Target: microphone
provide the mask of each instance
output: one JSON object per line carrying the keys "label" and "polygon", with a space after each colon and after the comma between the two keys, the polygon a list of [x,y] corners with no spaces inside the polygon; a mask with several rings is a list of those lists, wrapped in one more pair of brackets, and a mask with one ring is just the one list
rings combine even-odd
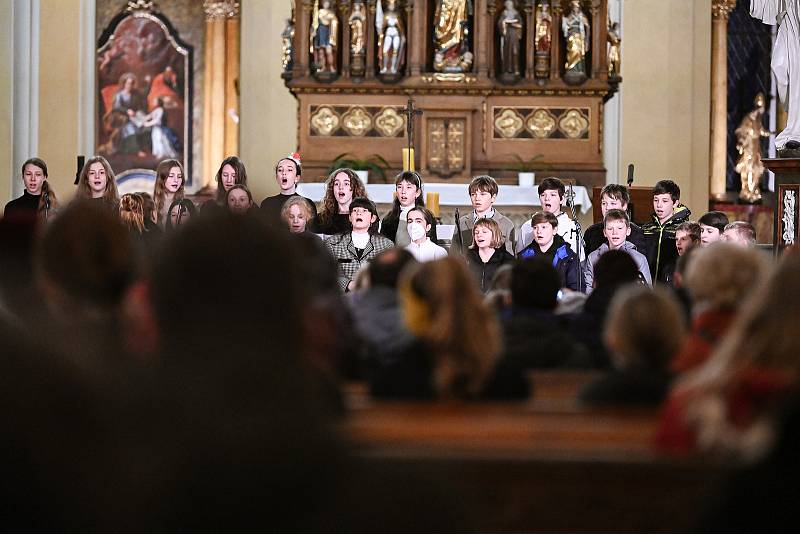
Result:
{"label": "microphone", "polygon": [[633,165],[632,163],[628,165],[627,176],[627,185],[629,188],[632,186],[634,179],[634,163]]}
{"label": "microphone", "polygon": [[[629,190],[629,196],[631,194],[630,189],[632,186],[634,179],[634,164],[628,164],[627,181],[627,186]],[[628,204],[628,210],[627,208],[628,215],[631,221],[633,221],[635,212],[634,203],[631,195],[630,200]]]}

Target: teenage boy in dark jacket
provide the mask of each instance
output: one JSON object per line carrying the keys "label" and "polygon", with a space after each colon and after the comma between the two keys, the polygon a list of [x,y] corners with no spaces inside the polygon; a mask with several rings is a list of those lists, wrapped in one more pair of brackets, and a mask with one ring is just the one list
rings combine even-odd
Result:
{"label": "teenage boy in dark jacket", "polygon": [[650,268],[653,282],[665,282],[665,277],[666,266],[675,260],[678,254],[676,247],[676,231],[678,226],[689,218],[691,212],[687,207],[679,203],[680,197],[680,187],[671,180],[660,180],[652,190],[654,211],[651,221],[642,226],[646,243],[646,254]]}
{"label": "teenage boy in dark jacket", "polygon": [[[558,223],[556,216],[549,212],[537,212],[532,216],[531,221],[533,236],[533,242],[520,251],[517,257],[521,260],[541,255],[549,258],[559,274],[561,286],[573,290],[578,290],[579,280],[582,276],[579,263],[575,254],[568,243],[557,233]],[[581,280],[581,290],[585,287]]]}

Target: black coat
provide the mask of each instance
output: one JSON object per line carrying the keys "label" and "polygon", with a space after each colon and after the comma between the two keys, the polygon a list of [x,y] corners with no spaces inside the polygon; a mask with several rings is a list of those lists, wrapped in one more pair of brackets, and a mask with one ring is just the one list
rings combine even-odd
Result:
{"label": "black coat", "polygon": [[480,288],[484,293],[488,291],[492,281],[497,271],[502,265],[515,263],[515,257],[507,251],[505,247],[497,248],[487,263],[484,263],[480,256],[477,248],[468,248],[465,256],[469,267],[479,284]]}
{"label": "black coat", "polygon": [[4,217],[21,216],[31,217],[36,216],[41,195],[31,195],[26,189],[21,196],[8,202],[5,207],[4,212]]}

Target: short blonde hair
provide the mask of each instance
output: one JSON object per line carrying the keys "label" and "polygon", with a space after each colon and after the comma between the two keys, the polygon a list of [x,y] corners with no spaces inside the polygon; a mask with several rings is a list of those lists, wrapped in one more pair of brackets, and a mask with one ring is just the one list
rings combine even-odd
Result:
{"label": "short blonde hair", "polygon": [[604,330],[604,341],[611,353],[615,366],[621,369],[639,368],[663,369],[679,350],[684,338],[686,327],[680,306],[673,295],[668,291],[658,287],[654,289],[636,284],[621,289],[611,302]]}
{"label": "short blonde hair", "polygon": [[754,249],[740,247],[724,242],[716,242],[711,246],[698,250],[691,259],[685,273],[685,284],[694,302],[707,304],[717,308],[728,307],[737,308],[743,299],[761,279],[765,268],[765,262],[760,253]]}
{"label": "short blonde hair", "polygon": [[499,225],[495,220],[488,218],[483,218],[476,221],[472,231],[473,235],[473,243],[470,248],[476,249],[477,247],[474,241],[474,233],[477,228],[484,226],[489,228],[492,233],[492,239],[490,245],[491,247],[496,249],[502,247],[505,242],[505,238]]}
{"label": "short blonde hair", "polygon": [[[298,206],[305,215],[308,222],[313,218],[313,211],[309,202],[305,197],[299,196],[293,196],[286,200],[280,212],[281,219],[287,220],[291,206]],[[289,159],[288,157],[283,159]]]}

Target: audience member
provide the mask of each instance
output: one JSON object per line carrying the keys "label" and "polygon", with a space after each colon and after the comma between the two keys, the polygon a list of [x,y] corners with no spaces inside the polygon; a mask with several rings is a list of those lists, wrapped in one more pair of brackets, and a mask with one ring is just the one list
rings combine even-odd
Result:
{"label": "audience member", "polygon": [[481,175],[473,178],[469,185],[470,200],[473,208],[472,214],[462,216],[458,222],[457,235],[453,236],[454,244],[460,252],[466,254],[465,249],[472,245],[474,236],[473,229],[477,221],[483,219],[490,219],[495,221],[499,228],[505,248],[510,254],[514,254],[515,230],[515,225],[510,219],[497,211],[493,207],[499,192],[499,187],[495,179],[487,175]]}
{"label": "audience member", "polygon": [[377,233],[374,226],[378,217],[376,205],[367,198],[357,197],[350,204],[350,231],[329,237],[325,241],[326,246],[339,265],[339,284],[342,291],[346,292],[354,290],[354,279],[358,271],[383,251],[393,247],[392,242]]}
{"label": "audience member", "polygon": [[538,255],[542,255],[548,258],[559,273],[561,287],[565,287],[574,291],[584,287],[580,263],[570,246],[558,232],[558,219],[550,212],[536,212],[531,219],[533,235],[533,241],[518,253],[518,258],[523,259],[531,258]]}
{"label": "audience member", "polygon": [[740,246],[751,247],[756,245],[756,232],[754,226],[748,222],[742,221],[734,221],[725,226],[722,239]]}
{"label": "audience member", "polygon": [[[628,206],[630,198],[627,188],[623,185],[619,184],[607,184],[601,191],[601,213],[603,218],[610,209],[619,209],[628,213]],[[604,234],[604,227],[603,220],[590,226],[586,230],[584,236],[584,244],[587,256],[606,242],[606,238]],[[635,246],[637,251],[644,254],[646,250],[644,235],[641,228],[632,221],[630,221],[630,226],[631,232],[627,240]]]}
{"label": "audience member", "polygon": [[373,396],[384,398],[525,398],[529,395],[527,383],[520,370],[504,365],[497,365],[497,358],[500,348],[499,330],[493,311],[484,303],[466,267],[457,259],[450,257],[441,260],[419,264],[416,268],[407,270],[400,282],[400,298],[406,325],[417,340],[398,354],[387,356],[385,365],[372,369],[369,387]]}
{"label": "audience member", "polygon": [[21,172],[25,188],[22,196],[8,202],[4,209],[4,217],[31,218],[35,217],[43,221],[47,221],[51,215],[57,212],[58,206],[58,201],[47,180],[48,172],[46,163],[41,158],[30,158],[23,163]]}
{"label": "audience member", "polygon": [[472,243],[467,250],[465,256],[467,264],[474,275],[482,292],[486,293],[496,272],[501,266],[514,262],[515,258],[506,248],[503,234],[499,224],[492,218],[483,218],[476,221],[473,228],[473,236]]}
{"label": "audience member", "polygon": [[407,225],[406,231],[411,241],[405,248],[420,262],[427,261],[431,261],[443,258],[447,256],[447,251],[435,243],[431,236],[434,235],[436,225],[435,218],[431,212],[422,206],[418,206],[409,210],[406,215]]}
{"label": "audience member", "polygon": [[[558,222],[558,233],[578,256],[581,262],[585,259],[583,248],[578,246],[579,237],[575,222],[566,212],[562,211],[562,205],[566,192],[565,184],[555,176],[543,179],[538,188],[542,211],[553,214]],[[534,240],[533,233],[533,221],[526,221],[520,229],[519,238],[516,245],[517,255]]]}
{"label": "audience member", "polygon": [[635,246],[627,239],[631,232],[631,226],[627,213],[619,209],[611,209],[606,212],[603,221],[603,233],[608,241],[589,254],[583,268],[583,273],[587,294],[592,293],[594,278],[594,266],[602,255],[610,250],[621,250],[629,254],[636,263],[642,278],[648,285],[652,285],[647,259],[642,253],[638,252]]}
{"label": "audience member", "polygon": [[698,222],[701,228],[701,246],[705,247],[721,239],[725,228],[729,223],[728,217],[723,212],[717,211],[710,211],[701,216]]}
{"label": "audience member", "polygon": [[685,345],[670,366],[674,373],[683,373],[692,370],[703,364],[726,333],[737,315],[741,305],[762,279],[765,267],[761,254],[753,249],[743,248],[727,243],[717,243],[712,247],[708,247],[697,251],[687,269],[685,279],[685,284],[692,300],[694,316],[690,335]]}
{"label": "audience member", "polygon": [[309,223],[317,214],[316,207],[311,200],[301,196],[297,191],[297,185],[301,178],[302,170],[299,154],[295,153],[279,160],[275,167],[275,179],[280,190],[278,194],[273,196],[268,197],[263,200],[260,207],[270,223],[282,226],[280,223],[285,220],[283,213],[283,208],[288,200],[299,197],[306,200],[312,212],[312,216],[305,219]]}
{"label": "audience member", "polygon": [[[368,198],[365,186],[355,172],[347,167],[332,172],[326,182],[326,190],[322,202],[322,206],[314,222],[314,227],[318,233],[325,235],[342,234],[351,231],[350,212],[350,205],[354,198]],[[377,229],[377,219],[375,225]]]}
{"label": "audience member", "polygon": [[642,226],[647,247],[646,255],[651,272],[651,277],[654,282],[665,282],[665,276],[666,266],[676,259],[677,255],[676,240],[676,231],[678,226],[689,218],[691,212],[687,207],[679,203],[680,197],[680,187],[671,180],[660,180],[653,189],[653,204],[654,210],[651,221]]}
{"label": "audience member", "polygon": [[633,285],[619,291],[612,301],[604,330],[604,342],[610,354],[613,367],[609,374],[587,385],[579,394],[581,401],[588,404],[650,405],[658,406],[667,394],[671,378],[667,365],[682,345],[685,334],[685,325],[682,312],[678,303],[668,290],[659,288],[654,291],[640,285]]}

